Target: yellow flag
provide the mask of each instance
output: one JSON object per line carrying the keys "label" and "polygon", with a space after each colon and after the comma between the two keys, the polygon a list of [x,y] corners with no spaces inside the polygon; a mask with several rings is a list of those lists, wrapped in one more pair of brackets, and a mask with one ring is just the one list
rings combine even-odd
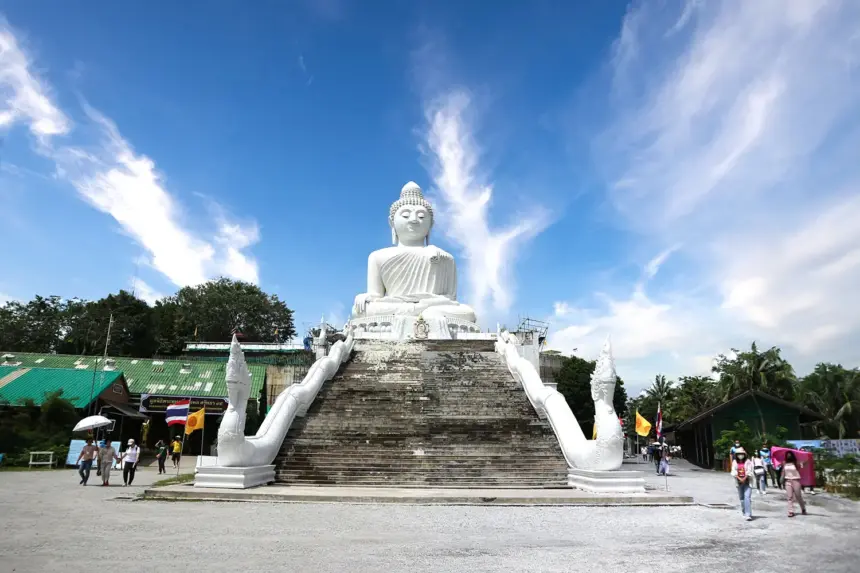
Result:
{"label": "yellow flag", "polygon": [[635,429],[636,433],[641,436],[648,436],[650,432],[652,424],[645,419],[645,418],[641,416],[637,410],[636,414],[636,418]]}
{"label": "yellow flag", "polygon": [[205,408],[201,408],[200,410],[188,415],[185,426],[185,434],[191,434],[193,431],[204,428],[205,414]]}

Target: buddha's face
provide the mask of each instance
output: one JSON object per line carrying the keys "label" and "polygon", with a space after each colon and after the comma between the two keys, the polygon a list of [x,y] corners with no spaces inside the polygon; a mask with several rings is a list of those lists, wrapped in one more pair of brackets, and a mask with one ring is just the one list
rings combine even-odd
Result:
{"label": "buddha's face", "polygon": [[432,216],[424,206],[404,205],[397,210],[392,221],[392,225],[400,242],[408,244],[418,244],[422,243],[429,233],[432,223]]}

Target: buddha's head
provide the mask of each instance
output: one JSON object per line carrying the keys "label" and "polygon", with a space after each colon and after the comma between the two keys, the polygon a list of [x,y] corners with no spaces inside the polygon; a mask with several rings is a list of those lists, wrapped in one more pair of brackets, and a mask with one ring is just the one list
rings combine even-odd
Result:
{"label": "buddha's head", "polygon": [[421,189],[415,182],[408,182],[401,190],[400,199],[391,204],[389,220],[392,231],[392,244],[402,244],[408,246],[417,246],[429,243],[429,236],[433,223],[433,212],[431,204],[424,197]]}

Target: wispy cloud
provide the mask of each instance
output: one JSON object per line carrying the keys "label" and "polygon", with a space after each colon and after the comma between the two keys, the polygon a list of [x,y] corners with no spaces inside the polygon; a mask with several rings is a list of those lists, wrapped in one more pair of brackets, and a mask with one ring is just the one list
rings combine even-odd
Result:
{"label": "wispy cloud", "polygon": [[4,20],[0,20],[0,93],[6,94],[7,107],[0,114],[8,122],[26,122],[40,142],[39,152],[55,161],[58,178],[71,184],[83,199],[115,220],[123,231],[146,250],[149,264],[178,286],[198,284],[219,275],[252,282],[258,282],[257,262],[245,251],[259,240],[259,231],[255,223],[241,225],[233,221],[222,211],[217,221],[204,224],[212,230],[200,232],[192,230],[182,205],[165,187],[164,177],[159,173],[153,160],[135,151],[110,119],[84,104],[85,115],[98,130],[102,140],[90,145],[80,142],[55,145],[51,136],[70,134],[71,124],[52,100],[48,84],[36,74],[12,30]]}
{"label": "wispy cloud", "polygon": [[31,133],[41,141],[51,137],[68,133],[71,128],[71,122],[63,112],[59,110],[52,100],[49,88],[37,75],[31,72],[31,61],[21,48],[18,40],[5,18],[0,13],[0,131],[10,128],[14,123],[21,122],[26,123]]}
{"label": "wispy cloud", "polygon": [[644,272],[647,279],[651,279],[655,277],[661,267],[675,251],[677,251],[680,247],[679,245],[675,245],[661,252],[653,258],[645,265]]}
{"label": "wispy cloud", "polygon": [[[690,292],[636,290],[627,301],[606,301],[576,325],[612,325],[618,336],[650,341],[638,345],[643,352],[658,338],[670,343],[658,343],[702,364],[711,352],[747,344],[754,338],[786,347],[801,369],[810,367],[814,359],[860,362],[860,304],[850,295],[860,288],[860,232],[856,223],[860,210],[860,59],[860,3],[848,2],[762,0],[755,2],[693,2],[674,12],[661,3],[636,2],[625,17],[612,66],[614,93],[611,124],[595,138],[595,161],[608,176],[609,197],[630,228],[646,241],[665,244],[684,243],[685,265],[681,272],[696,286]],[[644,269],[646,277],[655,274],[666,257],[658,257]],[[703,338],[713,347],[702,348]]]}
{"label": "wispy cloud", "polygon": [[505,228],[493,228],[490,222],[489,209],[493,193],[492,186],[484,181],[479,168],[479,152],[466,114],[470,104],[470,94],[461,90],[454,90],[426,103],[425,108],[427,127],[425,134],[426,149],[431,159],[431,172],[438,195],[441,200],[439,222],[445,235],[463,250],[467,273],[466,277],[471,289],[468,299],[480,313],[491,304],[495,311],[504,312],[510,307],[514,296],[511,272],[518,248],[545,228],[550,222],[545,212],[538,207],[530,213],[507,213],[518,221]]}
{"label": "wispy cloud", "polygon": [[165,295],[152,287],[147,283],[137,278],[132,278],[131,283],[131,287],[136,297],[143,300],[151,306],[155,305],[156,301],[165,297]]}

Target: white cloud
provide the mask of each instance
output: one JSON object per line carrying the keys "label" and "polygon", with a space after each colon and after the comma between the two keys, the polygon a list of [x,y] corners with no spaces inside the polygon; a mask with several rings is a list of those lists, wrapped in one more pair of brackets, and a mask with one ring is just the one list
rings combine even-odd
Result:
{"label": "white cloud", "polygon": [[1,292],[0,293],[0,306],[2,306],[9,302],[15,301],[19,300],[17,299],[16,298]]}
{"label": "white cloud", "polygon": [[5,18],[0,14],[0,130],[11,127],[14,123],[21,122],[26,123],[31,133],[42,141],[47,138],[68,133],[71,127],[71,123],[64,113],[59,110],[52,101],[48,87],[39,77],[31,72],[30,67],[31,63]]}
{"label": "white cloud", "polygon": [[665,250],[658,254],[645,265],[644,273],[647,279],[651,279],[655,277],[661,266],[667,261],[671,254],[678,250],[680,247],[676,245]]}
{"label": "white cloud", "polygon": [[181,204],[166,189],[163,176],[157,171],[154,161],[145,155],[137,153],[111,120],[85,104],[86,115],[99,130],[102,140],[94,145],[51,145],[51,136],[68,134],[71,124],[52,101],[48,85],[33,72],[30,61],[17,42],[15,36],[4,20],[0,21],[0,92],[6,96],[6,107],[0,109],[0,116],[8,125],[13,121],[26,121],[42,144],[38,150],[55,161],[59,178],[72,184],[83,199],[99,210],[113,217],[124,231],[147,251],[149,264],[178,286],[197,284],[221,275],[250,282],[258,282],[257,262],[244,251],[259,240],[259,230],[254,223],[242,225],[230,221],[222,209],[212,231],[192,231]]}
{"label": "white cloud", "polygon": [[473,138],[467,115],[470,103],[469,93],[456,90],[428,102],[425,107],[427,121],[426,142],[432,161],[431,173],[441,204],[436,207],[439,212],[438,222],[445,235],[463,250],[467,281],[471,288],[468,299],[481,315],[490,302],[495,311],[504,312],[511,306],[513,296],[511,272],[517,249],[547,226],[549,220],[538,207],[530,213],[513,213],[517,222],[505,228],[491,228],[488,212],[493,193],[492,186],[484,181],[479,169],[479,151]]}
{"label": "white cloud", "polygon": [[131,284],[134,293],[136,297],[141,299],[151,306],[155,305],[156,301],[165,297],[164,294],[156,290],[147,283],[138,278],[133,278]]}
{"label": "white cloud", "polygon": [[[819,359],[860,363],[860,303],[853,294],[860,289],[860,114],[860,26],[860,3],[848,2],[762,0],[755,2],[698,2],[671,13],[662,3],[641,2],[630,10],[620,31],[612,65],[613,97],[611,123],[595,140],[595,161],[608,179],[611,203],[642,240],[664,245],[684,243],[685,265],[674,264],[665,277],[686,279],[687,290],[642,292],[640,285],[629,299],[597,299],[593,309],[573,314],[555,329],[564,344],[583,344],[570,331],[596,345],[606,330],[612,331],[615,350],[632,360],[631,366],[653,364],[657,373],[685,363],[700,369],[713,354],[754,341],[782,345],[801,373]],[[645,267],[646,279],[654,276],[667,257],[660,255]],[[678,352],[682,361],[673,365],[660,352]]]}

